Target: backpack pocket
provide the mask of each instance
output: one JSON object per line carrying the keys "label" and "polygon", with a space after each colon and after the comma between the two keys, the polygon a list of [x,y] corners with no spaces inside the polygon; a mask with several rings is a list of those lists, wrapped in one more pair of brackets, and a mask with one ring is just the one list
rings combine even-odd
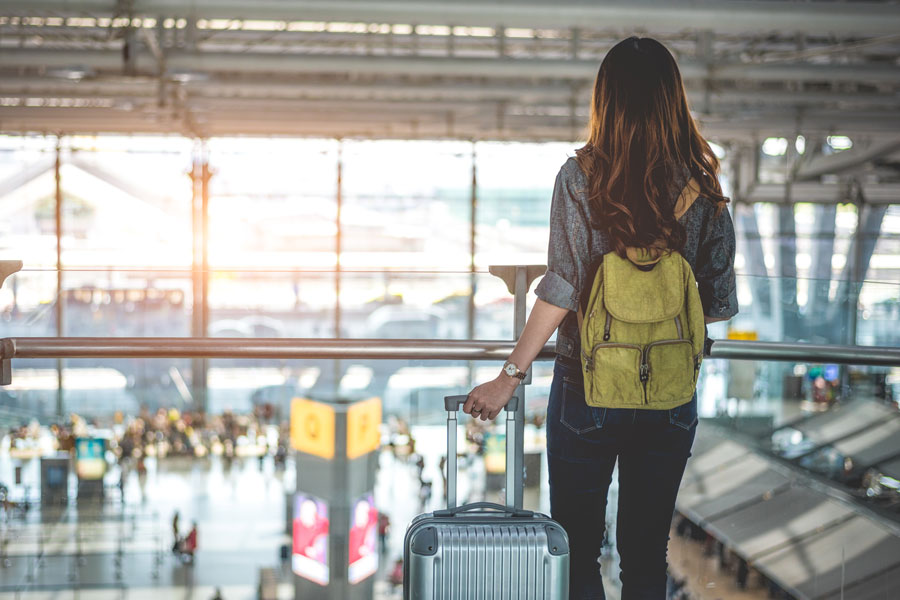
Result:
{"label": "backpack pocket", "polygon": [[668,404],[682,400],[686,402],[690,400],[694,392],[696,372],[693,353],[693,348],[690,340],[664,340],[651,343],[646,347],[647,355],[647,401],[649,405],[663,403]]}
{"label": "backpack pocket", "polygon": [[616,408],[642,406],[644,402],[644,389],[639,377],[642,354],[641,347],[637,345],[614,343],[602,343],[594,346],[591,353],[591,360],[588,365],[590,390],[586,395],[586,402],[591,406]]}

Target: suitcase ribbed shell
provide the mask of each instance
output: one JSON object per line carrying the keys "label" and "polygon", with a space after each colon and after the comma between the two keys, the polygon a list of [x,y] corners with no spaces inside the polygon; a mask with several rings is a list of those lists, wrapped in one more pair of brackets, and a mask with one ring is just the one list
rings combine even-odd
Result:
{"label": "suitcase ribbed shell", "polygon": [[[548,600],[568,598],[568,550],[565,537],[558,525],[545,519],[517,523],[511,519],[495,519],[501,523],[467,523],[472,517],[457,517],[454,524],[442,519],[430,519],[426,516],[411,527],[408,536],[410,540],[408,555],[408,598],[415,600]],[[425,546],[413,540],[416,535],[424,536]]]}

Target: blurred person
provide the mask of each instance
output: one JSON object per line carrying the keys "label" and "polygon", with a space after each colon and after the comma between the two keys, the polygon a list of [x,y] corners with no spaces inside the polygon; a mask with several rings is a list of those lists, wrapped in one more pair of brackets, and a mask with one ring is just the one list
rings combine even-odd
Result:
{"label": "blurred person", "polygon": [[279,439],[279,441],[274,457],[274,462],[277,469],[284,469],[285,467],[287,455],[287,446],[283,440]]}
{"label": "blurred person", "polygon": [[424,456],[418,455],[415,461],[415,465],[417,470],[417,475],[420,485],[424,482],[423,478],[423,474],[425,466]]}
{"label": "blurred person", "polygon": [[192,524],[192,528],[184,539],[181,550],[183,561],[189,564],[193,564],[194,560],[194,556],[198,546],[198,530],[196,520]]}
{"label": "blurred person", "polygon": [[399,587],[403,585],[403,562],[402,558],[397,558],[389,576],[389,581],[394,592]]}
{"label": "blurred person", "polygon": [[425,512],[430,502],[432,495],[432,482],[429,480],[423,480],[420,484],[419,501],[420,499],[421,509],[419,512]]}
{"label": "blurred person", "polygon": [[264,437],[259,436],[260,441],[261,440],[262,449],[258,456],[258,467],[259,471],[263,471],[265,458],[268,453],[268,444]]}
{"label": "blurred person", "polygon": [[[535,291],[537,299],[518,342],[497,378],[473,388],[462,410],[485,421],[494,419],[508,402],[535,357],[557,327],[556,358],[547,411],[547,432],[551,514],[568,532],[570,544],[570,598],[579,600],[606,599],[599,564],[605,524],[606,501],[613,469],[618,461],[619,489],[617,537],[623,598],[665,599],[668,537],[677,492],[690,453],[697,425],[696,392],[681,405],[668,409],[636,408],[587,404],[582,367],[581,330],[576,312],[584,309],[603,255],[613,252],[621,259],[639,259],[638,269],[649,270],[670,251],[678,251],[694,272],[706,323],[730,319],[738,311],[734,273],[735,233],[718,178],[719,161],[693,121],[678,66],[668,49],[654,39],[631,37],[615,45],[603,59],[594,85],[588,140],[559,170],[552,198],[547,271]],[[696,199],[678,219],[675,212],[683,196]],[[622,398],[621,404],[642,405],[642,398]]]}
{"label": "blurred person", "polygon": [[387,541],[391,526],[390,516],[383,512],[378,512],[378,533],[380,550],[381,554],[385,554],[387,550]]}
{"label": "blurred person", "polygon": [[442,480],[443,489],[446,494],[447,484],[447,456],[443,455],[439,462],[439,468]]}
{"label": "blurred person", "polygon": [[121,464],[119,468],[119,478],[117,484],[117,486],[120,492],[120,502],[124,504],[125,500],[125,485],[128,473],[126,464]]}
{"label": "blurred person", "polygon": [[179,528],[179,522],[180,516],[179,511],[175,510],[172,521],[173,544],[172,549],[173,553],[180,551],[181,539]]}

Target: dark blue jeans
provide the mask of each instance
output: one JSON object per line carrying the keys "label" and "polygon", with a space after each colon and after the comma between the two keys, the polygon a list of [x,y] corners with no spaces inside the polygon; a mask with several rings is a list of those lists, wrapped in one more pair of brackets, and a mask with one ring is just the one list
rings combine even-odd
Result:
{"label": "dark blue jeans", "polygon": [[569,534],[571,557],[570,598],[574,600],[605,599],[598,560],[605,531],[607,494],[616,460],[619,468],[619,497],[616,541],[621,560],[622,600],[664,600],[666,596],[667,562],[666,555],[676,496],[691,449],[697,425],[696,395],[689,403],[671,410],[607,409],[586,406],[580,363],[557,357],[550,393],[547,420],[548,453],[551,514]]}

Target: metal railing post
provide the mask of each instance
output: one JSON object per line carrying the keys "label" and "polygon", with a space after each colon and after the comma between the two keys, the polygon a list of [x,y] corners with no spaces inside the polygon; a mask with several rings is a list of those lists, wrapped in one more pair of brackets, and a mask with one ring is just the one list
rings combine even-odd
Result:
{"label": "metal railing post", "polygon": [[[516,265],[514,266],[493,266],[489,268],[490,272],[503,280],[514,297],[514,325],[513,332],[515,341],[519,339],[527,321],[526,308],[527,293],[532,282],[546,271],[546,267],[542,265]],[[524,462],[524,441],[525,385],[531,384],[531,371],[529,367],[526,377],[516,389],[515,395],[519,398],[519,403],[520,410],[515,411],[515,423],[513,440],[518,440],[515,453],[514,469],[523,476],[515,478],[515,508],[523,508],[523,499],[524,481],[526,476]]]}

